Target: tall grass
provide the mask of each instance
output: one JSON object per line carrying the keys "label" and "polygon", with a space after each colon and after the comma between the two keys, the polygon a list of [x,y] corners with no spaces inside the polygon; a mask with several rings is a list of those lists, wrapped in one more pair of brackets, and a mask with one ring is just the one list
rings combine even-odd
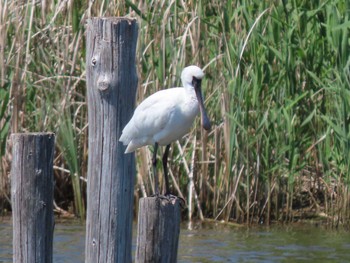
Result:
{"label": "tall grass", "polygon": [[[85,95],[85,65],[84,21],[90,16],[133,16],[139,21],[138,57],[137,64],[139,75],[138,102],[158,90],[180,85],[179,77],[184,66],[195,63],[205,69],[206,77],[203,83],[207,109],[214,125],[211,133],[204,132],[197,121],[190,133],[172,146],[170,154],[170,172],[173,192],[186,198],[188,207],[188,217],[209,217],[247,223],[258,222],[267,224],[275,220],[287,222],[312,216],[322,218],[335,225],[349,223],[349,186],[350,134],[349,111],[350,101],[349,58],[350,4],[347,0],[289,1],[228,0],[224,1],[131,1],[127,1],[98,1],[79,4],[75,1],[16,2],[10,1],[0,2],[0,46],[0,75],[1,82],[0,140],[2,164],[2,182],[6,182],[10,158],[10,145],[5,146],[9,132],[54,130],[58,137],[57,157],[55,161],[57,183],[56,196],[59,205],[67,209],[71,205],[77,215],[84,216],[84,183],[78,180],[86,175],[87,139],[87,113]],[[137,151],[138,184],[135,189],[136,197],[152,193],[150,166],[151,147]],[[73,196],[65,189],[72,185]],[[9,189],[2,185],[3,193]]]}

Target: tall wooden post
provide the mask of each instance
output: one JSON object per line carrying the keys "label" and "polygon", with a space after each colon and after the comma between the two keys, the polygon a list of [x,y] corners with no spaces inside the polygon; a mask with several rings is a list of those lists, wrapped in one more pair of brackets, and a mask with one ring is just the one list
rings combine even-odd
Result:
{"label": "tall wooden post", "polygon": [[179,198],[169,198],[155,196],[155,197],[140,198],[138,222],[138,229],[135,262],[138,263],[177,263],[177,255],[180,227],[180,220],[181,212]]}
{"label": "tall wooden post", "polygon": [[54,145],[54,134],[50,133],[32,133],[28,134],[12,134],[13,148],[13,155],[11,173],[11,191],[13,218],[13,262],[17,263],[36,262],[48,263],[52,262],[54,220],[53,213],[53,167]]}
{"label": "tall wooden post", "polygon": [[123,145],[118,141],[122,130],[133,114],[137,86],[136,59],[136,47],[138,31],[136,20],[124,18],[93,18],[88,20],[87,29],[87,49],[86,54],[88,107],[89,121],[89,146],[88,169],[87,204],[86,263],[131,262],[132,227],[133,213],[133,195],[135,171],[135,160],[132,154],[125,155]]}

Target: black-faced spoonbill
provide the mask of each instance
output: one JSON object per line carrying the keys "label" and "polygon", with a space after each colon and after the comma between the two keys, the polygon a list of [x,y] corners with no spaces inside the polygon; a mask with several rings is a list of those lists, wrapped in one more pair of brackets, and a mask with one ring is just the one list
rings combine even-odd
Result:
{"label": "black-faced spoonbill", "polygon": [[153,169],[155,181],[155,195],[159,195],[159,186],[158,177],[156,171],[156,158],[158,146],[166,146],[162,161],[166,186],[166,191],[165,196],[170,194],[169,180],[167,173],[167,160],[171,142],[181,138],[188,133],[196,116],[200,111],[202,125],[204,129],[209,130],[211,125],[204,106],[201,88],[201,81],[204,76],[203,72],[199,67],[191,65],[183,69],[181,76],[183,87],[172,88],[159,91],[146,98],[135,110],[131,119],[125,127],[119,140],[127,147],[125,153],[130,153],[143,146],[148,145],[154,145],[153,161]]}

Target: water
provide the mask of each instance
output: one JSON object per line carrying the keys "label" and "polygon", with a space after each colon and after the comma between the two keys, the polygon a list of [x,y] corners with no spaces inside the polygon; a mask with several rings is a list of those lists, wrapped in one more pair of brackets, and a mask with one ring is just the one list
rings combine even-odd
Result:
{"label": "water", "polygon": [[179,254],[180,262],[350,262],[350,233],[324,229],[308,226],[295,226],[291,227],[281,226],[268,228],[264,227],[256,227],[248,229],[244,228],[229,228],[221,226],[190,231],[183,229],[181,235],[181,240]]}
{"label": "water", "polygon": [[[196,225],[193,230],[187,230],[185,223],[181,231],[178,261],[185,263],[202,262],[289,262],[350,262],[350,232],[329,230],[308,225],[298,226],[256,227],[248,229],[244,227],[237,228],[214,224]],[[65,224],[60,223],[56,225],[55,229],[54,244],[54,262],[60,263],[67,262],[72,262],[77,263],[84,262],[85,227],[75,223]],[[11,222],[0,222],[0,262],[12,262],[12,229]],[[135,250],[135,232],[134,237],[133,247]]]}

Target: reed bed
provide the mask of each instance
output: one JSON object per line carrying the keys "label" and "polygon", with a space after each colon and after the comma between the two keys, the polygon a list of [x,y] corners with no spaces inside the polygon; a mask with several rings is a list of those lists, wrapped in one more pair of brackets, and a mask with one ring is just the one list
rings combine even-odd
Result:
{"label": "reed bed", "polygon": [[[211,218],[248,224],[257,223],[269,224],[274,221],[289,222],[305,218],[319,218],[334,226],[349,225],[350,213],[349,175],[350,149],[350,42],[350,2],[345,0],[329,0],[259,1],[255,0],[227,1],[150,1],[81,1],[5,1],[0,2],[0,151],[1,163],[0,184],[2,211],[8,207],[9,183],[8,175],[11,158],[10,132],[54,131],[57,135],[55,166],[56,189],[55,198],[58,209],[62,208],[82,218],[85,214],[85,185],[87,154],[87,116],[85,72],[85,20],[92,16],[125,16],[137,18],[139,24],[138,55],[137,64],[139,75],[137,102],[158,90],[180,85],[180,74],[183,67],[190,64],[200,65],[207,72],[203,83],[207,109],[213,124],[212,130],[208,133],[201,129],[198,120],[189,134],[172,145],[170,156],[170,174],[173,192],[187,200],[186,218]],[[152,193],[151,158],[153,148],[144,148],[137,151],[137,184],[135,188],[136,199]]]}

